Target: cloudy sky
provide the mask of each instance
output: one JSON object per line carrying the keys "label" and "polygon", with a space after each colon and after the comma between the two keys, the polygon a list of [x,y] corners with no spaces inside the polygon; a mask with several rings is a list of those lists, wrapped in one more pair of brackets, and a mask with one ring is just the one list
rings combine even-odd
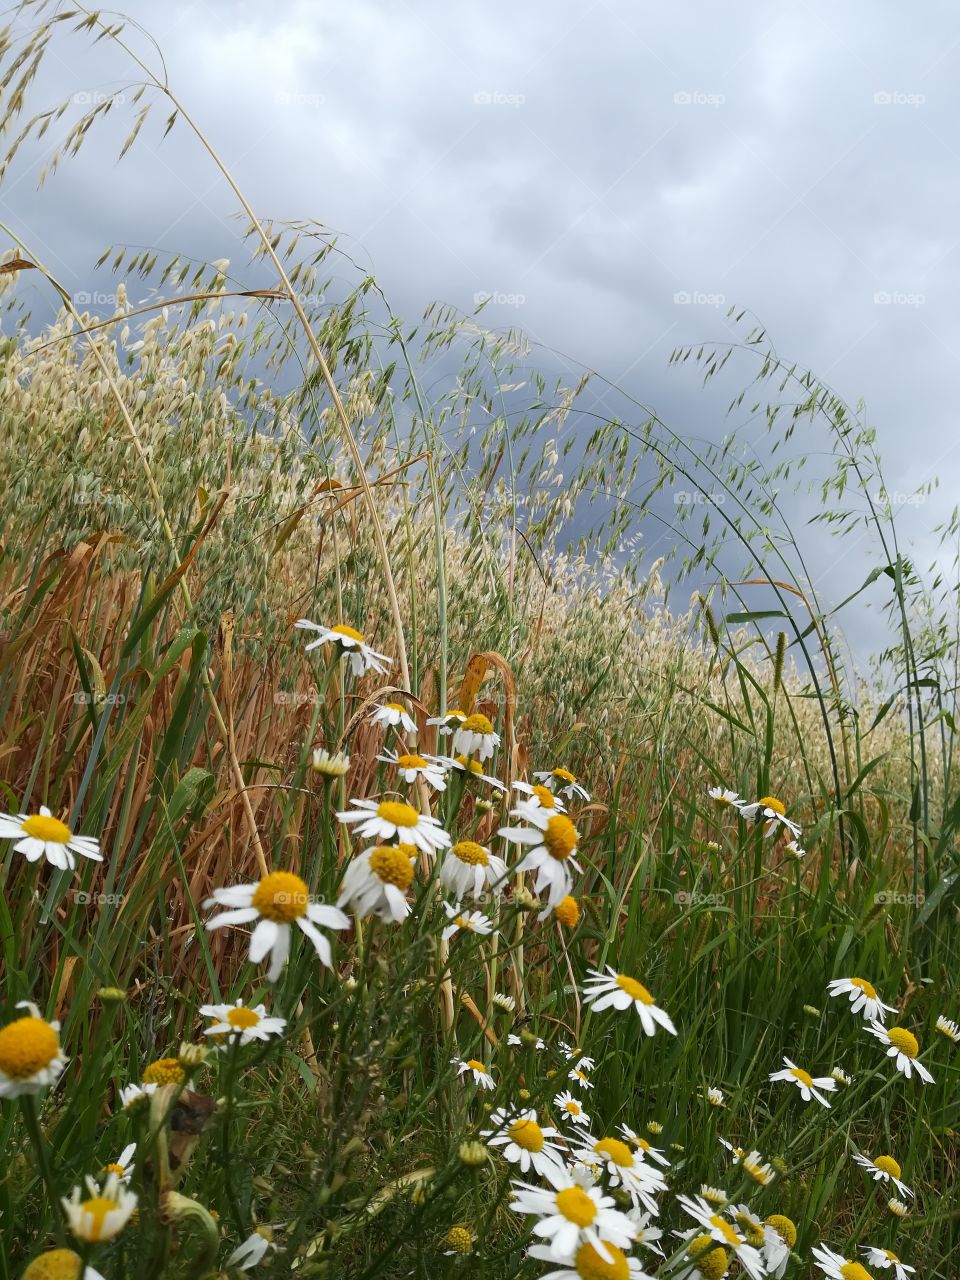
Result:
{"label": "cloudy sky", "polygon": [[[433,298],[470,310],[478,294],[494,295],[485,315],[491,325],[518,324],[547,349],[572,356],[625,386],[679,430],[716,440],[728,428],[719,402],[698,392],[695,375],[666,368],[670,350],[683,342],[730,337],[725,310],[734,303],[757,314],[781,353],[811,367],[851,402],[864,397],[885,458],[889,487],[908,496],[937,473],[944,489],[926,502],[904,501],[897,521],[925,558],[960,474],[953,392],[960,358],[960,110],[960,11],[948,0],[927,0],[921,14],[896,0],[815,0],[809,3],[654,4],[643,0],[525,0],[524,4],[438,0],[205,0],[129,0],[120,8],[149,28],[163,50],[173,87],[206,128],[259,213],[280,218],[311,217],[336,230],[355,257],[375,270],[397,311],[414,319]],[[119,168],[113,163],[124,122],[38,196],[34,185],[44,148],[27,152],[0,189],[2,216],[41,248],[68,287],[82,289],[103,246],[121,241],[194,256],[239,258],[229,197],[185,132],[159,144],[159,117]],[[81,44],[61,43],[41,82],[54,96],[115,90],[128,76],[118,58],[88,58]],[[822,553],[823,589],[836,600],[852,587]]]}

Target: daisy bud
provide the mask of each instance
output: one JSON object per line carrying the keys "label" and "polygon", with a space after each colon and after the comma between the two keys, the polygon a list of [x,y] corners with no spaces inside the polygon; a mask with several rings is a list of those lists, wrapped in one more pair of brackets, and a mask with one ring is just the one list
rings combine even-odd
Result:
{"label": "daisy bud", "polygon": [[814,1006],[805,1004],[802,1008],[804,1014],[812,1018],[819,1018],[821,1015],[821,1011]]}
{"label": "daisy bud", "polygon": [[473,1251],[474,1238],[471,1230],[467,1224],[458,1224],[451,1227],[443,1238],[443,1244],[447,1246],[447,1252],[452,1254],[465,1255],[469,1254]]}
{"label": "daisy bud", "polygon": [[125,990],[113,987],[103,987],[98,990],[97,997],[103,1004],[116,1004],[125,1003],[127,999],[127,994]]}
{"label": "daisy bud", "polygon": [[180,1047],[178,1058],[179,1063],[189,1072],[205,1064],[211,1055],[212,1050],[208,1046],[183,1042]]}
{"label": "daisy bud", "polygon": [[514,891],[513,902],[520,910],[528,912],[538,910],[541,904],[538,898],[526,888],[522,887]]}
{"label": "daisy bud", "polygon": [[195,1237],[199,1242],[199,1252],[190,1259],[196,1274],[202,1273],[205,1267],[213,1267],[219,1247],[220,1239],[218,1225],[209,1212],[198,1202],[169,1189],[161,1197],[160,1207],[163,1220],[167,1222],[191,1223],[195,1230]]}
{"label": "daisy bud", "polygon": [[486,1147],[483,1143],[476,1141],[466,1141],[460,1145],[458,1153],[460,1161],[466,1166],[477,1168],[486,1164],[488,1160],[488,1152]]}

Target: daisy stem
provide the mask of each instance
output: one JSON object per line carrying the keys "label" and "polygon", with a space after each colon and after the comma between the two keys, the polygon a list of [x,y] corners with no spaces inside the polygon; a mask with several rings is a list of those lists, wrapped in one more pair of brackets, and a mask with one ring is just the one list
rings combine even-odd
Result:
{"label": "daisy stem", "polygon": [[62,1243],[65,1239],[63,1212],[51,1166],[47,1146],[42,1134],[37,1113],[35,1098],[31,1095],[22,1095],[20,1099],[21,1109],[26,1129],[36,1153],[38,1165],[48,1196],[54,1221],[54,1228],[58,1241]]}
{"label": "daisy stem", "polygon": [[233,1120],[236,1071],[241,1043],[241,1037],[237,1034],[227,1056],[224,1095],[226,1099],[222,1133],[223,1164],[225,1187],[227,1197],[238,1235],[243,1236],[245,1226],[233,1182],[233,1162],[231,1148],[231,1128]]}

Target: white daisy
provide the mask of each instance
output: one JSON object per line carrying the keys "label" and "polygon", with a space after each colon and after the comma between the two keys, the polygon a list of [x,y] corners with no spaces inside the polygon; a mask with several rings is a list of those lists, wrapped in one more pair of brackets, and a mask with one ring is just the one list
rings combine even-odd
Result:
{"label": "white daisy", "polygon": [[542,1038],[536,1036],[529,1032],[524,1033],[528,1036],[528,1040],[524,1040],[518,1035],[511,1032],[508,1036],[508,1044],[512,1047],[533,1047],[537,1052],[541,1052],[546,1049],[546,1045]]}
{"label": "white daisy", "polygon": [[271,872],[257,883],[218,889],[203,903],[206,908],[216,905],[229,908],[206,921],[206,929],[257,922],[250,939],[249,959],[256,965],[269,953],[271,959],[267,980],[276,982],[289,955],[292,924],[296,925],[311,941],[322,964],[332,967],[331,945],[316,926],[339,930],[350,928],[350,920],[339,908],[321,903],[311,903],[308,887],[299,876],[288,872]]}
{"label": "white daisy", "polygon": [[855,977],[833,980],[828,985],[828,994],[833,997],[848,995],[852,1014],[860,1013],[866,1022],[876,1021],[883,1022],[885,1013],[896,1013],[896,1008],[883,1003],[873,985],[863,978]]}
{"label": "white daisy", "polygon": [[769,1276],[776,1280],[781,1280],[790,1262],[791,1251],[797,1240],[797,1230],[795,1224],[784,1215],[776,1214],[767,1218],[763,1228],[764,1242],[761,1252]]}
{"label": "white daisy", "polygon": [[327,780],[339,779],[346,776],[350,767],[350,756],[341,750],[331,754],[327,749],[317,748],[313,751],[313,770]]}
{"label": "white daisy", "polygon": [[460,903],[453,905],[445,901],[442,905],[450,923],[443,930],[441,936],[444,941],[455,935],[460,929],[483,936],[491,935],[494,931],[492,921],[484,913],[474,910],[463,911]]}
{"label": "white daisy", "polygon": [[668,1188],[662,1171],[645,1162],[638,1151],[619,1139],[612,1137],[605,1137],[596,1140],[584,1134],[583,1145],[573,1151],[574,1158],[588,1167],[599,1167],[607,1173],[611,1187],[622,1186],[635,1206],[643,1205],[652,1215],[659,1211],[655,1196]]}
{"label": "white daisy", "polygon": [[869,1027],[870,1033],[887,1046],[887,1056],[895,1059],[896,1068],[909,1080],[914,1071],[924,1084],[933,1083],[933,1077],[919,1060],[919,1044],[916,1037],[907,1029],[900,1027],[885,1028],[879,1021],[873,1021]]}
{"label": "white daisy", "polygon": [[873,1160],[859,1153],[854,1153],[853,1160],[869,1172],[874,1181],[892,1184],[900,1194],[910,1197],[914,1194],[906,1184],[901,1181],[902,1168],[894,1158],[888,1155],[882,1155]]}
{"label": "white daisy", "polygon": [[853,1259],[845,1258],[831,1250],[827,1245],[813,1246],[812,1252],[814,1259],[822,1272],[830,1280],[856,1280],[858,1267],[861,1272],[863,1268]]}
{"label": "white daisy", "polygon": [[578,837],[577,829],[567,816],[521,801],[510,815],[526,822],[525,826],[499,828],[498,835],[508,841],[528,848],[514,869],[517,874],[530,870],[536,870],[535,892],[541,894],[547,890],[549,905],[554,907],[570,894],[572,883],[571,866],[579,872],[583,870],[576,861]]}
{"label": "white daisy", "polygon": [[399,728],[409,735],[416,735],[417,731],[416,723],[401,703],[389,702],[376,707],[370,717],[371,723],[382,725],[386,727]]}
{"label": "white daisy", "polygon": [[554,1103],[565,1119],[581,1127],[590,1127],[590,1118],[583,1109],[581,1104],[568,1090],[555,1096]]}
{"label": "white daisy", "polygon": [[441,715],[427,718],[426,724],[437,726],[437,735],[451,735],[467,718],[467,714],[459,710],[451,710]]}
{"label": "white daisy", "polygon": [[585,1176],[575,1177],[560,1165],[546,1165],[542,1175],[550,1185],[548,1189],[517,1181],[512,1182],[514,1197],[509,1206],[512,1211],[537,1217],[532,1233],[547,1240],[550,1259],[562,1262],[571,1259],[582,1244],[590,1243],[608,1264],[613,1258],[603,1247],[606,1241],[620,1248],[629,1247],[636,1234],[636,1228],[627,1216],[615,1208],[614,1197],[606,1195]]}
{"label": "white daisy", "polygon": [[442,760],[415,754],[399,754],[388,749],[384,754],[378,756],[377,760],[395,766],[403,780],[409,784],[415,783],[420,777],[436,791],[441,792],[447,789]]}
{"label": "white daisy", "polygon": [[960,1042],[960,1026],[955,1022],[941,1015],[937,1019],[935,1026],[935,1030],[956,1044]]}
{"label": "white daisy", "polygon": [[418,851],[412,844],[382,844],[365,850],[352,860],[345,871],[337,903],[338,908],[348,906],[361,916],[375,915],[382,919],[400,922],[406,918],[410,910],[406,895],[413,881]]}
{"label": "white daisy", "polygon": [[536,1110],[512,1111],[497,1109],[489,1116],[492,1127],[481,1131],[481,1136],[487,1138],[489,1146],[502,1148],[501,1153],[506,1160],[519,1166],[521,1172],[528,1173],[531,1167],[541,1176],[545,1176],[546,1166],[562,1166],[564,1161],[564,1151],[557,1141],[560,1137],[559,1131],[552,1127],[540,1127]]}
{"label": "white daisy", "polygon": [[624,1138],[638,1153],[641,1159],[649,1158],[665,1168],[669,1167],[669,1160],[664,1155],[661,1149],[657,1149],[623,1122],[618,1128]]}
{"label": "white daisy", "polygon": [[587,1074],[581,1068],[579,1064],[572,1068],[568,1075],[568,1079],[583,1088],[590,1089],[594,1087]]}
{"label": "white daisy", "polygon": [[414,845],[425,853],[432,853],[451,844],[451,838],[436,818],[429,814],[422,814],[405,802],[387,800],[379,803],[375,800],[352,799],[354,810],[336,813],[338,820],[346,824],[357,823],[356,834],[363,838],[371,838],[386,842],[394,840]]}
{"label": "white daisy", "polygon": [[794,1084],[799,1088],[803,1101],[808,1102],[813,1098],[823,1106],[829,1109],[831,1105],[820,1091],[831,1092],[836,1090],[838,1084],[833,1077],[814,1077],[784,1056],[785,1069],[770,1074],[768,1078],[771,1082],[786,1081]]}
{"label": "white daisy", "polygon": [[807,855],[807,851],[798,844],[797,840],[790,840],[784,844],[783,851],[787,856],[795,861],[802,861]]}
{"label": "white daisy", "polygon": [[782,828],[787,831],[794,840],[799,840],[802,828],[797,823],[786,816],[785,805],[775,796],[766,796],[755,802],[749,803],[741,803],[737,806],[742,816],[747,820],[765,824],[764,833],[767,838]]}
{"label": "white daisy", "polygon": [[128,1109],[155,1092],[159,1086],[154,1083],[141,1084],[132,1083],[122,1087],[120,1094],[120,1102],[123,1109]]}
{"label": "white daisy", "polygon": [[491,853],[489,849],[474,841],[464,840],[456,843],[445,853],[440,870],[440,879],[442,886],[458,898],[468,896],[477,897],[488,888],[498,894],[502,892],[507,875],[507,867],[505,862]]}
{"label": "white daisy", "polygon": [[112,1239],[123,1230],[136,1208],[137,1196],[124,1185],[116,1173],[110,1173],[101,1187],[91,1176],[84,1179],[90,1196],[81,1201],[81,1187],[75,1187],[70,1197],[61,1200],[70,1231],[77,1239],[87,1242],[100,1242]]}
{"label": "white daisy", "polygon": [[721,1280],[728,1275],[729,1259],[728,1250],[716,1242],[709,1232],[686,1231],[673,1233],[688,1241],[684,1260],[687,1265],[681,1270],[675,1273],[677,1280]]}
{"label": "white daisy", "polygon": [[228,1256],[225,1264],[227,1268],[235,1267],[240,1270],[248,1270],[257,1265],[262,1261],[269,1249],[277,1247],[272,1243],[272,1230],[268,1227],[259,1227]]}
{"label": "white daisy", "polygon": [[450,1060],[453,1065],[458,1066],[457,1075],[461,1076],[468,1072],[472,1074],[474,1082],[486,1090],[494,1090],[496,1086],[493,1078],[488,1072],[484,1064],[477,1059],[465,1060],[455,1057]]}
{"label": "white daisy", "polygon": [[626,1213],[636,1229],[635,1243],[663,1256],[663,1252],[658,1242],[662,1239],[663,1234],[662,1229],[654,1225],[649,1225],[652,1215],[649,1211],[633,1208]]}
{"label": "white daisy", "polygon": [[852,1077],[839,1067],[835,1067],[831,1072],[832,1077],[841,1085],[845,1087],[849,1086],[852,1082]]}
{"label": "white daisy", "polygon": [[253,1007],[245,1007],[241,998],[233,1004],[208,1004],[200,1007],[200,1014],[216,1021],[204,1030],[207,1036],[221,1035],[227,1036],[231,1042],[239,1041],[242,1046],[255,1041],[267,1041],[272,1036],[282,1034],[286,1025],[286,1019],[267,1015],[265,1005],[261,1004]]}
{"label": "white daisy", "polygon": [[680,1195],[677,1200],[681,1206],[711,1238],[735,1253],[743,1268],[754,1280],[759,1280],[764,1274],[764,1270],[762,1258],[757,1248],[749,1244],[746,1240],[727,1219],[714,1212],[713,1208],[701,1197],[692,1197]]}
{"label": "white daisy", "polygon": [[329,628],[305,619],[300,619],[295,624],[295,628],[317,632],[317,638],[306,645],[305,651],[308,652],[322,645],[331,644],[337,645],[342,656],[347,657],[353,673],[356,677],[360,677],[370,670],[385,674],[391,664],[391,660],[385,655],[376,652],[365,642],[362,634],[350,627],[341,623]]}
{"label": "white daisy", "polygon": [[528,1255],[539,1260],[560,1264],[540,1276],[540,1280],[582,1280],[586,1277],[612,1277],[616,1280],[655,1280],[642,1267],[639,1259],[629,1255],[608,1240],[603,1240],[598,1248],[588,1242],[581,1243],[566,1259],[557,1259],[551,1246],[533,1245],[527,1251]]}
{"label": "white daisy", "polygon": [[43,857],[56,869],[73,870],[76,866],[76,855],[97,861],[103,861],[96,838],[75,835],[67,825],[53,816],[49,808],[41,806],[38,814],[0,814],[0,839],[15,839],[14,851],[22,853],[31,864]]}
{"label": "white daisy", "polygon": [[102,1171],[105,1175],[115,1174],[121,1182],[128,1183],[132,1175],[133,1169],[133,1160],[136,1150],[136,1143],[130,1143],[125,1147],[116,1161],[107,1164]]}
{"label": "white daisy", "polygon": [[719,1108],[724,1108],[726,1105],[725,1095],[721,1089],[714,1087],[708,1087],[705,1096],[710,1105]]}
{"label": "white daisy", "polygon": [[885,1269],[893,1268],[895,1280],[908,1280],[910,1274],[914,1273],[916,1268],[905,1263],[893,1252],[885,1248],[873,1247],[863,1247],[862,1250],[869,1265]]}
{"label": "white daisy", "polygon": [[553,793],[565,796],[570,799],[576,796],[584,801],[590,801],[590,795],[577,780],[574,774],[561,766],[548,771],[535,772],[533,776]]}
{"label": "white daisy", "polygon": [[583,1001],[597,1013],[611,1007],[618,1011],[628,1010],[632,1004],[638,1014],[643,1032],[648,1036],[654,1035],[658,1025],[674,1036],[677,1030],[668,1015],[658,1007],[648,989],[633,978],[616,972],[612,967],[607,966],[609,977],[593,969],[588,970],[589,977],[583,992]]}
{"label": "white daisy", "polygon": [[500,736],[495,732],[489,718],[479,713],[473,713],[458,723],[453,732],[452,751],[454,756],[462,755],[468,758],[476,757],[481,763],[491,758],[500,743]]}
{"label": "white daisy", "polygon": [[0,1028],[0,1098],[12,1098],[39,1093],[56,1083],[68,1062],[60,1046],[58,1021],[49,1022],[42,1018],[36,1005],[24,1000],[15,1006],[19,1009],[26,1009],[27,1013]]}
{"label": "white daisy", "polygon": [[476,759],[469,759],[463,755],[458,755],[454,757],[437,757],[438,762],[448,769],[462,774],[476,782],[483,782],[499,792],[505,792],[507,788],[503,782],[495,777],[486,774],[480,761]]}
{"label": "white daisy", "polygon": [[523,794],[526,804],[535,807],[545,808],[558,813],[566,813],[566,807],[561,798],[547,787],[540,784],[532,785],[522,781],[514,781],[513,788]]}
{"label": "white daisy", "polygon": [[725,807],[739,807],[743,802],[740,797],[735,791],[719,787],[709,788],[707,794],[718,806]]}

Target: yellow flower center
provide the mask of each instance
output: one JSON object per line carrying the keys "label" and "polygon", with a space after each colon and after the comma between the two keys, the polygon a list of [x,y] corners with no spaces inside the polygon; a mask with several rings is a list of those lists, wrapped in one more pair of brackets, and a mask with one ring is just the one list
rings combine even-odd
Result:
{"label": "yellow flower center", "polygon": [[112,1173],[116,1174],[119,1177],[125,1177],[126,1173],[124,1166],[118,1163],[109,1163],[103,1167],[103,1173],[108,1175]]}
{"label": "yellow flower center", "polygon": [[453,846],[452,853],[462,862],[471,865],[487,866],[489,862],[489,856],[486,850],[476,842],[470,841],[460,841]]}
{"label": "yellow flower center", "polygon": [[713,1215],[710,1220],[711,1226],[718,1231],[719,1231],[729,1245],[736,1247],[740,1242],[738,1235],[732,1225],[723,1218],[718,1215]]}
{"label": "yellow flower center", "polygon": [[552,773],[555,778],[570,783],[576,783],[576,777],[568,770],[562,767],[558,767],[553,769]]}
{"label": "yellow flower center", "polygon": [[555,1205],[558,1212],[569,1221],[582,1228],[589,1226],[593,1222],[597,1212],[597,1207],[593,1199],[580,1187],[574,1186],[557,1192],[555,1199]]}
{"label": "yellow flower center", "polygon": [[471,1232],[468,1228],[461,1225],[455,1225],[449,1229],[444,1238],[444,1243],[456,1253],[465,1255],[471,1253],[473,1246],[473,1237]]}
{"label": "yellow flower center", "polygon": [[745,1172],[757,1182],[763,1184],[770,1180],[770,1175],[767,1169],[761,1164],[746,1158],[742,1158],[742,1166]]}
{"label": "yellow flower center", "polygon": [[527,1151],[536,1153],[541,1151],[544,1146],[544,1138],[542,1130],[535,1120],[520,1118],[509,1124],[508,1132],[513,1142],[518,1146]]}
{"label": "yellow flower center", "polygon": [[260,916],[276,923],[291,923],[306,913],[309,897],[307,884],[297,875],[287,872],[273,872],[264,877],[258,884],[252,899],[252,905],[258,912]]}
{"label": "yellow flower center", "polygon": [[382,845],[373,850],[369,858],[369,865],[372,872],[384,883],[392,884],[404,892],[409,888],[414,876],[414,865],[404,846],[394,846]]}
{"label": "yellow flower center", "polygon": [[548,819],[543,838],[544,845],[551,857],[558,861],[566,861],[576,849],[578,836],[575,826],[565,815],[555,814]]}
{"label": "yellow flower center", "polygon": [[765,1239],[761,1223],[753,1219],[747,1214],[741,1212],[735,1215],[735,1220],[743,1232],[745,1238],[749,1244],[756,1248],[762,1247]]}
{"label": "yellow flower center", "polygon": [[709,1234],[702,1234],[692,1238],[688,1251],[688,1257],[693,1260],[697,1269],[706,1280],[722,1280],[726,1273],[728,1265],[728,1256],[726,1251],[720,1244],[715,1244]]}
{"label": "yellow flower center", "polygon": [[71,1250],[63,1248],[48,1251],[33,1259],[22,1273],[22,1280],[77,1280],[81,1273],[82,1265],[81,1258]]}
{"label": "yellow flower center", "polygon": [[568,895],[563,898],[554,909],[554,915],[560,924],[572,929],[578,922],[580,917],[580,908],[575,898]]}
{"label": "yellow flower center", "polygon": [[628,1280],[630,1273],[629,1265],[626,1255],[618,1248],[608,1241],[602,1241],[605,1251],[611,1260],[607,1262],[590,1242],[585,1242],[577,1250],[574,1261],[577,1276],[582,1280]]}
{"label": "yellow flower center", "polygon": [[867,996],[871,1000],[877,998],[877,992],[873,985],[866,980],[858,977],[850,978],[851,985],[857,988]]}
{"label": "yellow flower center", "polygon": [[539,784],[532,787],[532,793],[539,801],[542,807],[553,809],[556,803],[553,793],[545,786]]}
{"label": "yellow flower center", "polygon": [[185,1073],[177,1058],[162,1058],[148,1065],[143,1074],[143,1083],[160,1085],[173,1084],[182,1084],[185,1080]]}
{"label": "yellow flower center", "polygon": [[79,1208],[85,1215],[89,1215],[89,1221],[84,1220],[82,1231],[84,1240],[93,1242],[103,1239],[107,1216],[120,1207],[117,1201],[101,1196],[96,1196],[81,1202]]}
{"label": "yellow flower center", "polygon": [[364,636],[358,631],[344,623],[339,623],[329,629],[333,632],[339,635],[350,639],[358,643],[364,643]]}
{"label": "yellow flower center", "polygon": [[631,1168],[634,1164],[634,1157],[628,1146],[620,1140],[610,1137],[606,1137],[594,1143],[593,1151],[620,1167]]}
{"label": "yellow flower center", "polygon": [[470,715],[463,720],[461,727],[468,731],[485,735],[492,735],[494,731],[490,720],[485,716],[479,713],[475,713]]}
{"label": "yellow flower center", "polygon": [[578,1102],[572,1099],[564,1102],[564,1110],[569,1114],[575,1116],[580,1115],[582,1110]]}
{"label": "yellow flower center", "polygon": [[61,821],[51,816],[33,815],[24,820],[21,826],[21,830],[30,837],[46,842],[61,844],[67,844],[72,837],[72,833],[69,827]]}
{"label": "yellow flower center", "polygon": [[409,769],[421,769],[427,767],[429,762],[420,755],[412,754],[406,754],[398,757],[397,762],[398,767]]}
{"label": "yellow flower center", "polygon": [[17,1019],[0,1030],[0,1071],[11,1079],[24,1080],[31,1078],[48,1066],[60,1053],[58,1033],[45,1020],[31,1016]]}
{"label": "yellow flower center", "polygon": [[258,1025],[261,1019],[260,1015],[253,1010],[244,1006],[238,1006],[229,1010],[225,1019],[234,1029],[243,1030]]}
{"label": "yellow flower center", "polygon": [[870,1274],[863,1265],[856,1261],[849,1260],[840,1267],[840,1274],[844,1280],[872,1280]]}
{"label": "yellow flower center", "polygon": [[875,1167],[897,1179],[901,1177],[901,1167],[897,1161],[888,1155],[881,1155],[874,1162]]}
{"label": "yellow flower center", "polygon": [[400,713],[405,713],[406,709],[403,705],[395,702],[388,702],[384,704],[384,708],[393,711]]}
{"label": "yellow flower center", "polygon": [[475,1071],[486,1073],[486,1069],[484,1063],[478,1060],[468,1060],[466,1064],[469,1068]]}
{"label": "yellow flower center", "polygon": [[456,763],[472,774],[477,775],[481,775],[483,770],[481,763],[477,760],[469,759],[463,755],[457,755],[455,758]]}
{"label": "yellow flower center", "polygon": [[888,1029],[887,1033],[890,1043],[897,1048],[899,1052],[912,1059],[917,1057],[919,1052],[919,1044],[917,1039],[910,1031],[900,1027],[893,1027]]}
{"label": "yellow flower center", "polygon": [[414,808],[406,803],[393,801],[385,801],[378,805],[376,812],[378,817],[398,828],[416,828],[420,816]]}
{"label": "yellow flower center", "polygon": [[781,816],[785,815],[786,811],[784,804],[776,797],[772,796],[761,797],[758,803],[763,807],[771,810]]}
{"label": "yellow flower center", "polygon": [[641,983],[626,975],[617,975],[616,980],[616,985],[634,1000],[647,1005],[653,1005],[655,1001],[651,994]]}
{"label": "yellow flower center", "polygon": [[813,1077],[806,1071],[799,1067],[791,1069],[791,1075],[809,1089],[813,1086]]}
{"label": "yellow flower center", "polygon": [[773,1214],[766,1219],[766,1224],[772,1228],[791,1249],[795,1246],[798,1234],[794,1222],[786,1216],[781,1214]]}

